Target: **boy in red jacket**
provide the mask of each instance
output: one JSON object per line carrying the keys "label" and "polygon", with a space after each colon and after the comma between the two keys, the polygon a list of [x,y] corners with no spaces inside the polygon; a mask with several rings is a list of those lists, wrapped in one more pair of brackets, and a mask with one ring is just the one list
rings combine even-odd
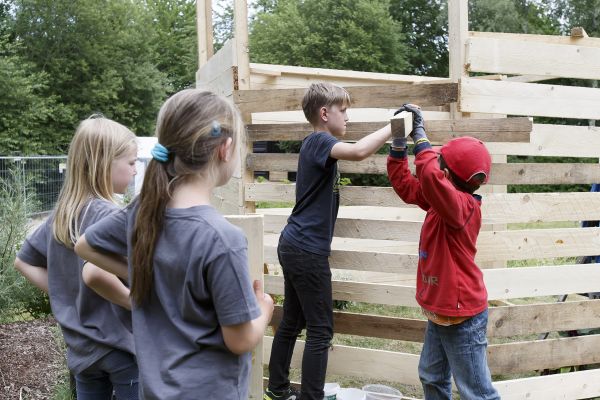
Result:
{"label": "boy in red jacket", "polygon": [[451,140],[441,148],[439,154],[433,150],[424,130],[423,117],[418,106],[406,104],[397,112],[406,111],[413,113],[413,129],[410,135],[414,142],[416,177],[410,174],[407,157],[407,138],[394,136],[387,163],[388,175],[394,190],[406,203],[415,204],[427,212],[420,235],[416,299],[428,320],[424,344],[419,363],[419,374],[426,400],[452,399],[451,374],[454,379],[462,400],[486,399],[501,399],[492,384],[486,354],[487,343],[486,334],[488,316],[487,309],[487,293],[481,271],[475,263],[476,242],[481,226],[481,197],[473,194],[489,177],[491,158],[483,143],[471,137],[462,137]]}

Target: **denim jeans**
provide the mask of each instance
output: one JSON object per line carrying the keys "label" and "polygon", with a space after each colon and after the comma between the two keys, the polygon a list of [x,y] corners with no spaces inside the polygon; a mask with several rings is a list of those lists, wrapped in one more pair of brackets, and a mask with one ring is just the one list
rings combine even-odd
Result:
{"label": "denim jeans", "polygon": [[301,400],[322,400],[330,343],[333,336],[333,310],[331,276],[328,257],[306,252],[280,239],[278,250],[278,257],[283,270],[284,280],[284,300],[282,321],[275,334],[269,365],[269,389],[276,393],[286,390],[289,386],[289,368],[296,340],[302,329],[306,327],[306,342],[302,362]]}
{"label": "denim jeans", "polygon": [[448,326],[441,326],[428,321],[426,331],[424,344],[419,363],[419,376],[424,390],[425,400],[452,399],[451,375],[453,375],[461,400],[495,400],[500,398],[496,390],[492,385],[491,377],[487,362],[487,345],[486,332],[488,317],[488,312],[486,310],[459,324]]}
{"label": "denim jeans", "polygon": [[79,400],[108,400],[112,399],[113,389],[117,400],[138,400],[138,370],[137,363],[134,356],[130,353],[119,350],[113,350],[81,373],[75,375],[77,398]]}

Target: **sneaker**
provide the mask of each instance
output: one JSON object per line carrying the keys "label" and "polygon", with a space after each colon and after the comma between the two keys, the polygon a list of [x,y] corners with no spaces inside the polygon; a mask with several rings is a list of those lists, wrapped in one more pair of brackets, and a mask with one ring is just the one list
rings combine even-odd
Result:
{"label": "sneaker", "polygon": [[274,393],[269,389],[266,389],[263,395],[263,400],[298,400],[300,397],[300,392],[293,388],[294,387],[290,387],[283,393],[278,395]]}

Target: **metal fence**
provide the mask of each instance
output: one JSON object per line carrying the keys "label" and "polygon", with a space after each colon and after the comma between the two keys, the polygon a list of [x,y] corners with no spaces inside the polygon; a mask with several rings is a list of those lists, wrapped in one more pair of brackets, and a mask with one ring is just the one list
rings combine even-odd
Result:
{"label": "metal fence", "polygon": [[7,184],[16,184],[17,179],[28,182],[24,190],[32,191],[28,197],[34,199],[33,210],[36,214],[50,212],[53,208],[57,199],[64,180],[67,156],[29,156],[27,157],[0,157],[0,178]]}

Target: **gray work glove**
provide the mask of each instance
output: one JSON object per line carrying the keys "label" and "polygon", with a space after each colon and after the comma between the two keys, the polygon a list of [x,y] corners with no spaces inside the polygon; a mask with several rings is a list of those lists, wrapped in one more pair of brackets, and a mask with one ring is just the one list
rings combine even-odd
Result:
{"label": "gray work glove", "polygon": [[395,111],[394,116],[403,111],[412,112],[413,116],[412,132],[408,135],[412,137],[412,138],[415,143],[420,139],[427,139],[427,137],[424,128],[424,119],[421,111],[419,107],[415,105],[411,104],[405,104],[401,107]]}

